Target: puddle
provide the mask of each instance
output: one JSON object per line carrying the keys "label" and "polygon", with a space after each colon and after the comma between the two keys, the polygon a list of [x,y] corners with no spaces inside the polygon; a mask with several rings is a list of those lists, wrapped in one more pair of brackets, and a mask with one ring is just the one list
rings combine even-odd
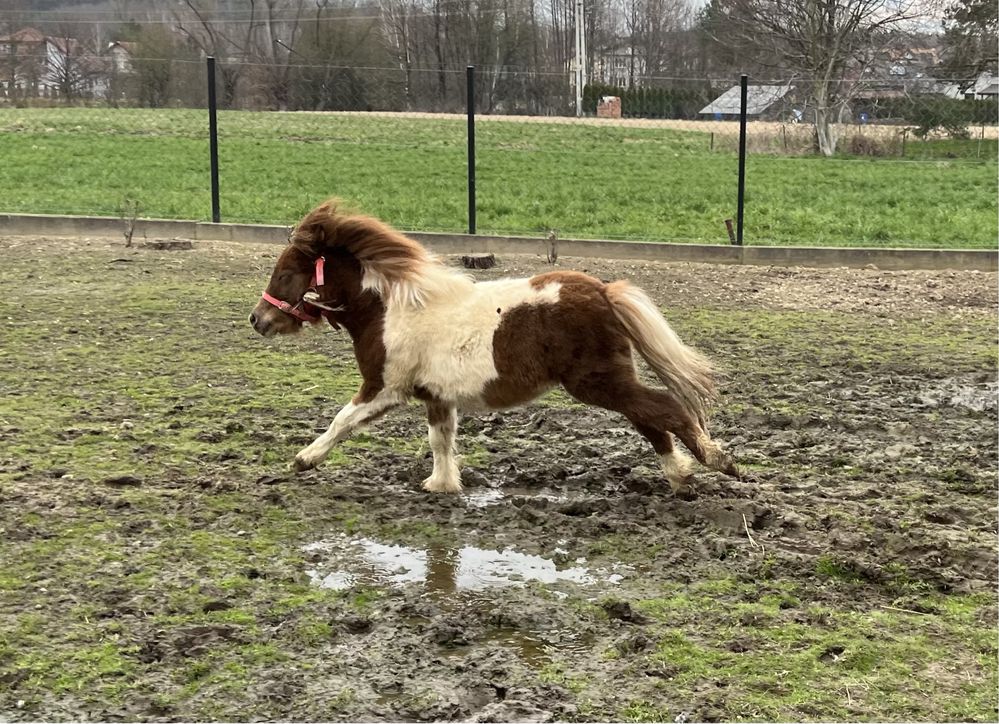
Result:
{"label": "puddle", "polygon": [[487,488],[487,489],[467,491],[464,494],[465,502],[469,507],[478,508],[483,508],[500,503],[506,497],[501,489],[497,488]]}
{"label": "puddle", "polygon": [[543,499],[555,502],[564,502],[570,499],[569,493],[552,488],[504,487],[500,488],[473,489],[463,493],[467,506],[477,508],[483,508],[499,504],[504,500],[517,496],[524,496],[536,499]]}
{"label": "puddle", "polygon": [[968,384],[953,379],[949,379],[921,392],[918,397],[920,402],[924,405],[932,407],[946,406],[964,408],[975,412],[996,411],[998,406],[997,401],[997,391],[999,391],[999,383],[991,382],[976,384]]}
{"label": "puddle", "polygon": [[432,547],[421,549],[383,543],[369,539],[343,536],[307,545],[304,550],[315,563],[315,567],[307,571],[313,584],[325,588],[344,590],[360,585],[378,585],[401,586],[420,583],[428,592],[476,591],[492,587],[518,585],[528,582],[550,584],[569,583],[585,585],[600,582],[616,584],[624,578],[619,571],[609,574],[592,572],[584,566],[584,558],[562,568],[550,559],[519,552],[510,548],[499,551],[468,546],[460,548]]}

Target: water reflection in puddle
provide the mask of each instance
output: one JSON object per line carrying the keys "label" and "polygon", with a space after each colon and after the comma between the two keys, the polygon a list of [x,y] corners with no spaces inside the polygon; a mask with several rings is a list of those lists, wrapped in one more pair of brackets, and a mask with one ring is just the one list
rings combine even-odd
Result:
{"label": "water reflection in puddle", "polygon": [[343,590],[359,585],[393,585],[422,584],[430,592],[476,591],[490,587],[516,585],[526,582],[592,584],[600,580],[614,584],[621,580],[621,574],[595,575],[582,565],[586,561],[578,558],[574,565],[559,568],[553,560],[508,549],[498,551],[466,546],[461,548],[431,547],[420,549],[388,544],[365,538],[352,538],[345,536],[311,544],[303,548],[318,565],[307,572],[314,584],[336,590]]}
{"label": "water reflection in puddle", "polygon": [[569,495],[565,492],[549,488],[528,488],[507,487],[503,488],[491,488],[466,490],[463,495],[467,506],[475,508],[483,508],[498,504],[505,499],[517,496],[528,496],[536,500],[543,499],[555,502],[562,502],[569,499]]}

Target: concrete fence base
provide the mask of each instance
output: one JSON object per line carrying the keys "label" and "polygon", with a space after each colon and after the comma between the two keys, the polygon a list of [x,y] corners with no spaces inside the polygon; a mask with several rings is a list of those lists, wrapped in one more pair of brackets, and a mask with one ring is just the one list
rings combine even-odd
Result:
{"label": "concrete fence base", "polygon": [[[999,268],[999,256],[995,250],[911,249],[823,247],[737,246],[598,240],[559,239],[558,245],[559,256],[652,261],[816,267],[821,268],[846,267],[859,268],[871,266],[886,270],[926,269],[935,270],[949,269],[994,272]],[[133,240],[161,238],[286,244],[291,226],[215,223],[180,220],[136,219]],[[123,238],[125,223],[121,218],[17,214],[0,214],[0,235],[88,236]],[[416,232],[406,233],[440,255],[477,253],[546,255],[548,242],[539,238]]]}

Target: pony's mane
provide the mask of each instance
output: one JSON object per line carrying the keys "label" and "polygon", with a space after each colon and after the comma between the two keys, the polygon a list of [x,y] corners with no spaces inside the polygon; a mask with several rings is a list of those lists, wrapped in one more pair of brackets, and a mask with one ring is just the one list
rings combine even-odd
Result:
{"label": "pony's mane", "polygon": [[423,306],[430,298],[466,289],[472,282],[468,277],[446,267],[423,246],[380,221],[368,216],[338,212],[335,200],[329,200],[311,211],[298,225],[292,235],[292,243],[316,257],[331,249],[342,249],[359,260],[363,273],[362,288],[373,290],[389,303],[411,306]]}

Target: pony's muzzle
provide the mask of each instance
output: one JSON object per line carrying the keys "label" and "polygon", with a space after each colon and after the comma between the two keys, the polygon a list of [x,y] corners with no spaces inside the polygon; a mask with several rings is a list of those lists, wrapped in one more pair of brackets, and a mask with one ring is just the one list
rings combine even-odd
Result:
{"label": "pony's muzzle", "polygon": [[255,312],[251,312],[249,319],[250,323],[254,330],[261,334],[266,336],[265,333],[266,325],[261,318],[259,318]]}
{"label": "pony's muzzle", "polygon": [[254,330],[264,337],[272,336],[274,332],[266,314],[259,314],[255,309],[249,316],[250,323]]}

